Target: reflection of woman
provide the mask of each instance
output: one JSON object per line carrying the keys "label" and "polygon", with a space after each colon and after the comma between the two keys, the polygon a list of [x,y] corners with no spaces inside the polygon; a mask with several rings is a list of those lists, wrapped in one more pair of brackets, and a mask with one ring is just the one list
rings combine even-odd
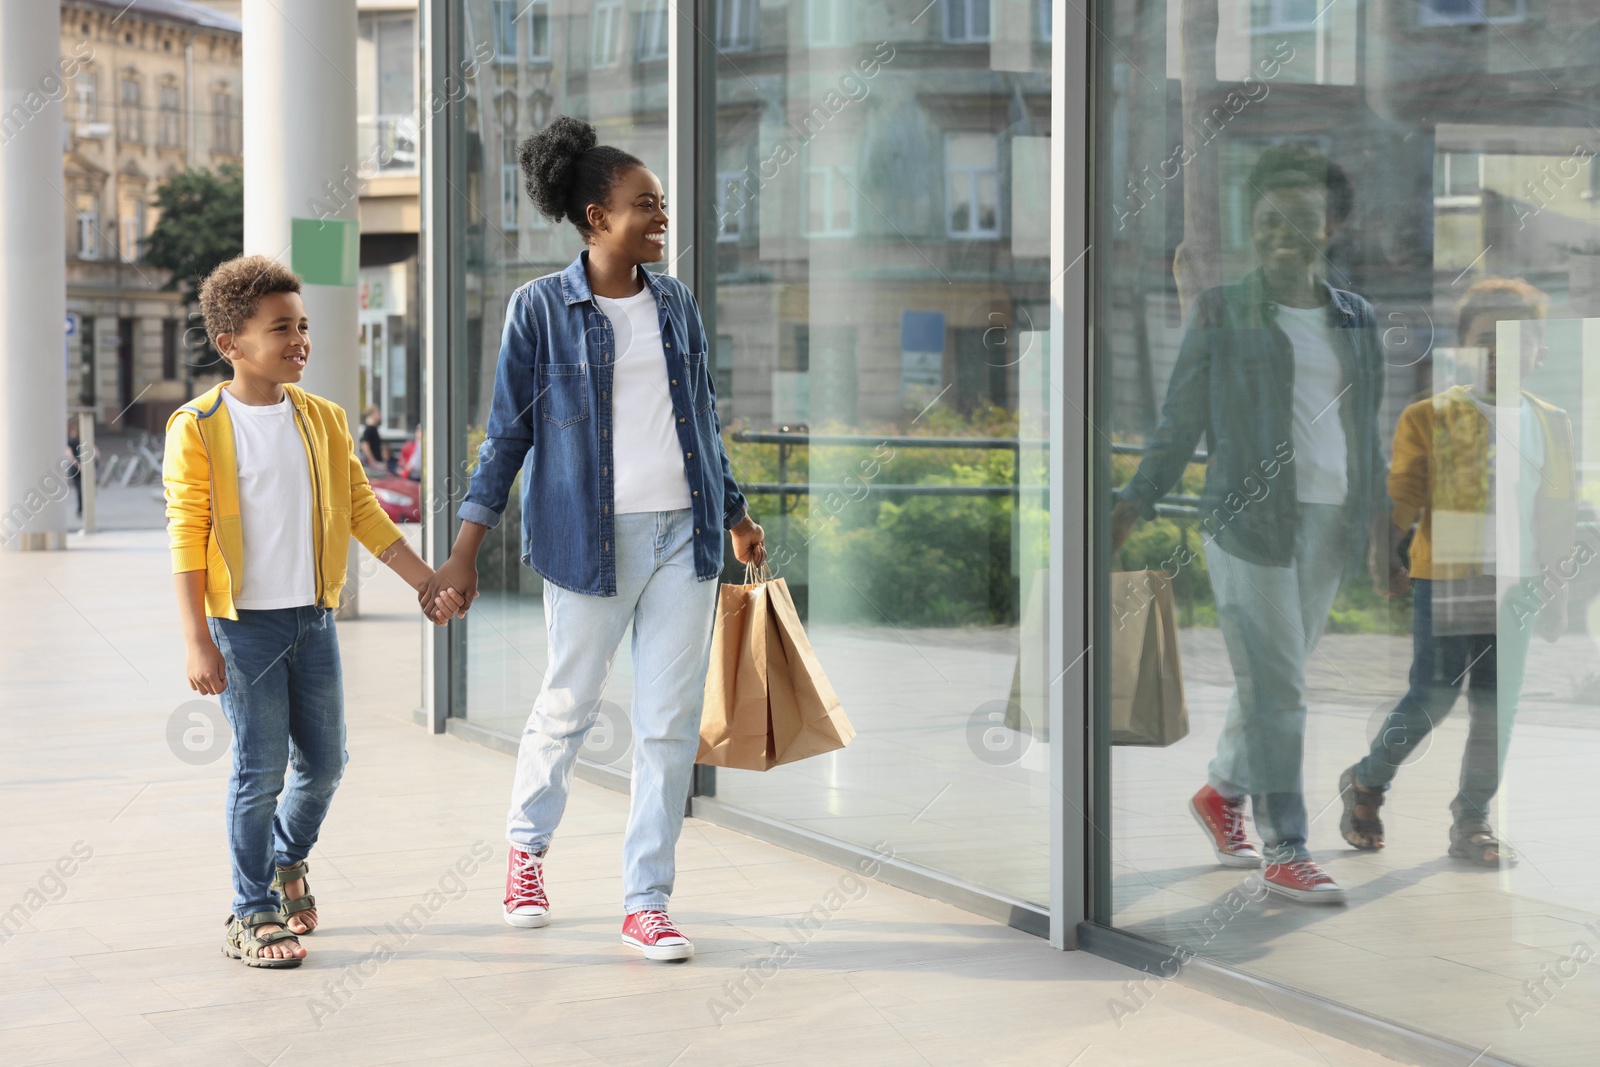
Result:
{"label": "reflection of woman", "polygon": [[[1266,150],[1249,177],[1250,232],[1261,266],[1239,282],[1202,293],[1173,372],[1160,424],[1134,477],[1118,491],[1113,517],[1113,546],[1119,550],[1134,522],[1177,484],[1203,433],[1207,442],[1207,475],[1201,510],[1207,563],[1236,686],[1208,778],[1189,805],[1224,865],[1255,868],[1262,859],[1243,831],[1243,802],[1248,795],[1270,861],[1265,880],[1269,890],[1303,902],[1340,902],[1345,894],[1310,858],[1302,780],[1306,661],[1321,634],[1348,560],[1359,556],[1370,516],[1388,514],[1377,425],[1383,366],[1371,307],[1362,297],[1330,286],[1321,276],[1326,243],[1351,206],[1351,188],[1343,172],[1312,149],[1288,144]],[[1397,560],[1392,560],[1382,588],[1405,581]]]}
{"label": "reflection of woman", "polygon": [[521,145],[521,164],[528,192],[545,217],[571,220],[588,247],[563,271],[528,282],[511,295],[485,441],[460,515],[462,531],[436,585],[476,596],[476,560],[483,538],[499,520],[515,478],[522,474],[522,558],[543,576],[550,666],[520,744],[507,836],[510,843],[504,918],[513,927],[542,927],[550,920],[542,863],[567,801],[575,759],[593,722],[624,631],[632,622],[634,667],[632,804],[624,844],[624,941],[652,959],[687,959],[693,947],[667,916],[678,840],[695,757],[726,528],[740,562],[764,560],[763,530],[750,518],[723,446],[707,360],[707,340],[694,297],[681,281],[643,269],[663,258],[668,218],[661,183],[639,159],[615,147],[598,146],[592,125],[563,116]]}
{"label": "reflection of woman", "polygon": [[[1512,866],[1516,853],[1497,839],[1487,815],[1498,788],[1533,632],[1555,641],[1564,628],[1567,614],[1566,582],[1574,573],[1575,473],[1572,425],[1563,411],[1523,390],[1497,399],[1497,327],[1501,321],[1518,321],[1522,379],[1539,367],[1547,296],[1521,279],[1484,279],[1472,285],[1463,298],[1458,326],[1461,344],[1487,353],[1482,386],[1456,386],[1406,407],[1396,428],[1389,485],[1396,524],[1418,524],[1411,550],[1414,654],[1409,690],[1390,713],[1366,757],[1343,773],[1341,833],[1352,846],[1369,852],[1384,847],[1384,825],[1376,814],[1399,768],[1453,708],[1466,682],[1469,727],[1452,814],[1449,855],[1483,867]],[[1497,522],[1497,511],[1515,511],[1516,526]],[[1513,544],[1498,540],[1515,528]]]}

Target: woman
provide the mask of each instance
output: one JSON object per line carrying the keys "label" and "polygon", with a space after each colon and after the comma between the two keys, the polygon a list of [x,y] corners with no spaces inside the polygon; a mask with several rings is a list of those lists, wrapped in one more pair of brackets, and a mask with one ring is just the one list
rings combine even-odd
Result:
{"label": "woman", "polygon": [[[1269,863],[1263,873],[1267,890],[1302,903],[1340,903],[1345,893],[1310,857],[1302,772],[1306,712],[1304,666],[1324,627],[1347,565],[1361,554],[1368,527],[1387,532],[1389,511],[1376,418],[1382,397],[1383,365],[1372,308],[1361,296],[1333,287],[1322,277],[1329,239],[1351,207],[1351,186],[1343,171],[1313,149],[1291,143],[1266,150],[1247,179],[1251,238],[1260,266],[1239,282],[1202,293],[1173,370],[1160,425],[1134,477],[1118,490],[1112,518],[1113,550],[1120,550],[1134,523],[1178,483],[1202,435],[1207,439],[1207,476],[1201,508],[1205,555],[1236,687],[1207,779],[1189,804],[1222,865],[1255,868],[1263,859],[1244,833],[1244,798],[1250,797]],[[1385,597],[1404,588],[1405,574],[1390,546],[1380,537],[1370,558],[1375,585]]]}
{"label": "woman", "polygon": [[542,927],[551,913],[542,870],[547,848],[562,815],[578,751],[593,721],[623,633],[632,622],[634,667],[632,804],[624,843],[625,941],[651,959],[686,959],[694,948],[666,914],[675,874],[674,858],[695,756],[726,528],[740,562],[764,561],[763,529],[750,518],[721,440],[703,328],[694,297],[679,280],[643,269],[663,259],[668,218],[661,182],[639,159],[615,147],[599,145],[592,125],[563,116],[520,146],[525,189],[546,218],[571,221],[588,247],[563,271],[528,282],[514,293],[508,306],[486,438],[460,515],[462,526],[449,560],[423,598],[453,587],[471,603],[477,592],[476,558],[484,537],[499,520],[515,477],[523,473],[523,559],[542,576],[549,638],[549,669],[521,740],[507,832],[510,847],[503,918],[514,927]]}

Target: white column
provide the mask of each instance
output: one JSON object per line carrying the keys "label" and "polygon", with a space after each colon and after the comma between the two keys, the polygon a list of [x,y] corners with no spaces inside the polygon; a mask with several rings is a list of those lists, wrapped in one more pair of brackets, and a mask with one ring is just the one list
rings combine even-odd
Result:
{"label": "white column", "polygon": [[[354,269],[358,261],[357,32],[357,0],[243,0],[243,157],[245,177],[245,252],[278,258],[302,274],[313,349],[301,386],[344,407],[350,416],[353,435],[359,428],[358,308]],[[344,615],[356,613],[359,548],[352,542]]]}
{"label": "white column", "polygon": [[65,213],[62,150],[61,18],[59,4],[50,0],[0,0],[0,217],[0,423],[0,545],[12,550],[64,549],[70,485],[60,468],[66,447],[65,294]]}

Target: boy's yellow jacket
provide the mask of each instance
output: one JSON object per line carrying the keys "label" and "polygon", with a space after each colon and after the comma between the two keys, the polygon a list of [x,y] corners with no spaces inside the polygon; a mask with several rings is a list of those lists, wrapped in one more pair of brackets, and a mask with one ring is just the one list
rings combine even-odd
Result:
{"label": "boy's yellow jacket", "polygon": [[[168,420],[163,471],[173,573],[206,570],[205,606],[207,615],[238,620],[234,597],[240,587],[244,555],[233,428],[219,385],[177,410]],[[343,408],[292,385],[285,385],[306,450],[313,493],[313,529],[317,606],[336,609],[346,578],[346,564],[351,533],[377,557],[404,535],[380,507],[357,456]]]}
{"label": "boy's yellow jacket", "polygon": [[[1412,403],[1402,412],[1395,431],[1388,487],[1393,506],[1392,522],[1401,529],[1418,524],[1410,555],[1410,573],[1413,578],[1441,580],[1474,577],[1482,573],[1481,563],[1436,559],[1434,515],[1448,514],[1455,526],[1451,540],[1481,543],[1485,524],[1493,521],[1495,502],[1489,499],[1490,440],[1497,431],[1479,409],[1469,391],[1456,385],[1432,397]],[[1531,394],[1523,393],[1540,425],[1547,448],[1531,526],[1537,538],[1534,555],[1536,565],[1551,566],[1570,554],[1575,543],[1575,487],[1574,444],[1570,420],[1564,411]]]}

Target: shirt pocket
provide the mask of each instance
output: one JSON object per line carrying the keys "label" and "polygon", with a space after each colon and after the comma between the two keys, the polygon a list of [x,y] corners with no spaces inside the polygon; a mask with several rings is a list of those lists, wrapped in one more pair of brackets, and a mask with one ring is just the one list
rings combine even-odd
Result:
{"label": "shirt pocket", "polygon": [[689,386],[689,393],[695,414],[702,414],[710,409],[712,402],[712,393],[708,376],[710,372],[706,352],[684,354],[685,373]]}
{"label": "shirt pocket", "polygon": [[589,417],[588,365],[584,363],[563,364],[543,364],[538,367],[538,379],[539,389],[538,402],[541,416],[559,427],[565,427]]}

